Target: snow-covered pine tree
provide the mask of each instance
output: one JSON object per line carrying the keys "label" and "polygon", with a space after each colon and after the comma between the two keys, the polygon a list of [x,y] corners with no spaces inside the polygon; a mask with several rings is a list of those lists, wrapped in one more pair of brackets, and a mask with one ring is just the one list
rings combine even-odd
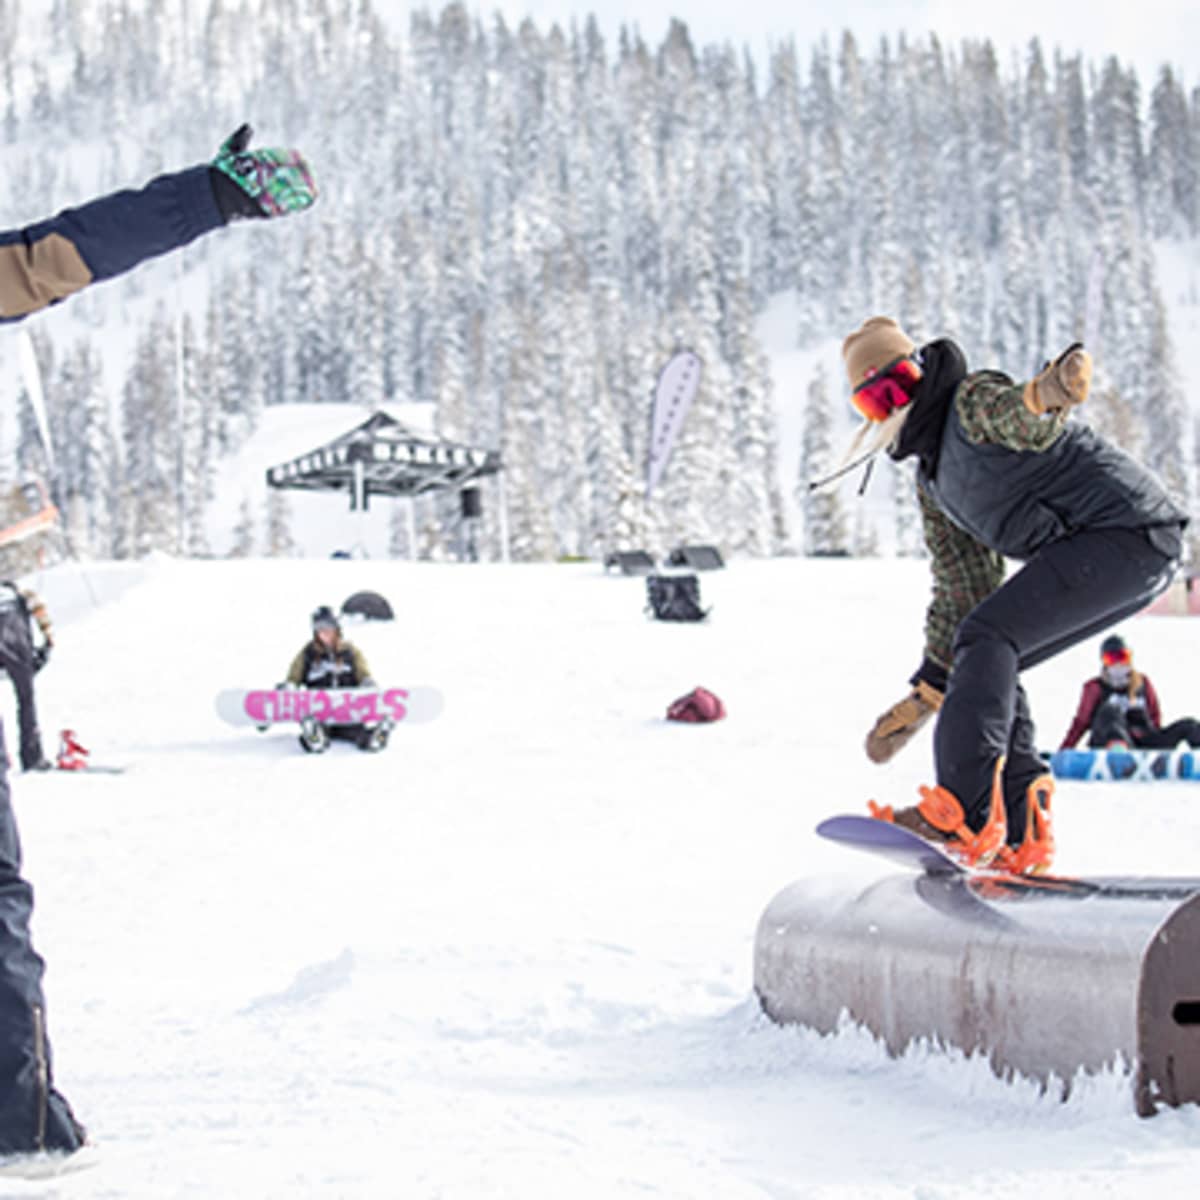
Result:
{"label": "snow-covered pine tree", "polygon": [[391,506],[388,521],[388,554],[390,558],[404,560],[415,557],[415,550],[410,537],[408,507],[413,503],[410,499],[396,500]]}
{"label": "snow-covered pine tree", "polygon": [[[1156,286],[1147,280],[1148,298],[1143,306],[1148,315],[1148,327],[1141,351],[1144,393],[1142,405],[1146,429],[1146,462],[1158,472],[1171,495],[1186,510],[1195,491],[1195,472],[1192,465],[1193,456],[1188,441],[1191,431],[1191,421],[1179,381],[1164,308]],[[1152,266],[1148,260],[1143,270],[1149,272]]]}
{"label": "snow-covered pine tree", "polygon": [[297,548],[292,532],[292,508],[286,492],[277,488],[268,488],[265,521],[264,554],[268,557],[289,557],[295,555]]}
{"label": "snow-covered pine tree", "polygon": [[137,341],[134,358],[123,388],[123,464],[130,491],[129,542],[125,553],[139,558],[155,550],[180,553],[177,478],[178,459],[177,400],[172,333],[165,320],[156,317],[147,324]]}
{"label": "snow-covered pine tree", "polygon": [[55,493],[64,509],[63,517],[74,553],[83,556],[109,557],[112,551],[111,534],[118,499],[111,486],[120,465],[102,374],[100,355],[90,338],[81,338],[74,344],[63,364],[63,370],[50,392],[57,417],[52,420],[58,466],[54,482]]}
{"label": "snow-covered pine tree", "polygon": [[530,314],[526,312],[514,331],[513,342],[499,383],[503,416],[501,430],[501,456],[505,466],[509,510],[510,552],[514,561],[541,561],[553,559],[556,553],[553,527],[541,491],[541,479],[547,465],[546,455],[553,453],[553,447],[544,444],[540,434],[539,381],[533,366],[537,359],[536,340]]}
{"label": "snow-covered pine tree", "polygon": [[1158,237],[1183,237],[1196,234],[1200,225],[1200,164],[1196,159],[1197,140],[1191,124],[1187,98],[1170,65],[1164,63],[1150,97],[1147,206],[1150,229]]}
{"label": "snow-covered pine tree", "polygon": [[255,554],[257,547],[257,524],[249,495],[243,495],[239,504],[237,521],[232,532],[232,540],[227,556],[231,558],[246,558]]}
{"label": "snow-covered pine tree", "polygon": [[901,463],[888,462],[893,490],[895,521],[895,553],[902,557],[923,557],[926,553],[920,510],[917,499],[915,482],[916,464],[913,458]]}
{"label": "snow-covered pine tree", "polygon": [[[807,46],[784,42],[758,62],[728,46],[699,46],[681,21],[655,46],[627,27],[608,51],[594,19],[569,31],[475,17],[459,3],[390,30],[369,4],[263,0],[113,5],[102,16],[75,2],[40,9],[6,0],[0,8],[0,107],[6,144],[0,199],[15,223],[211,155],[216,140],[243,118],[248,95],[264,141],[311,147],[324,201],[285,233],[250,223],[188,249],[181,295],[215,298],[202,342],[214,365],[199,381],[221,400],[226,448],[246,434],[261,404],[374,394],[439,402],[451,423],[439,380],[461,378],[472,440],[499,447],[510,360],[505,330],[527,322],[543,338],[541,392],[528,417],[533,431],[580,416],[564,389],[566,353],[588,312],[615,428],[610,439],[629,455],[645,432],[640,359],[624,331],[637,328],[658,344],[675,337],[690,227],[707,227],[722,309],[744,287],[755,317],[785,289],[797,290],[805,338],[839,336],[880,307],[911,328],[958,338],[973,363],[1022,373],[1081,333],[1092,245],[1102,246],[1106,276],[1097,393],[1114,383],[1143,426],[1154,400],[1139,389],[1155,334],[1160,284],[1144,274],[1150,237],[1196,232],[1200,94],[1171,71],[1158,74],[1144,120],[1134,73],[1113,62],[1097,66],[1061,50],[1046,62],[1036,42],[1002,64],[988,42],[952,46],[926,36],[860,47],[850,35],[813,47],[801,80]],[[556,439],[562,458],[542,447],[533,493],[554,512],[551,554],[592,543],[610,511],[627,500],[616,471],[596,474],[598,431],[589,423],[582,456],[572,435]],[[121,408],[129,339],[109,335],[115,320],[140,330],[174,283],[175,266],[136,271],[38,321],[64,349],[86,327]],[[742,388],[754,350],[723,341],[713,366]],[[99,542],[122,542],[125,517],[111,517]],[[707,514],[722,529],[735,520],[733,499]],[[175,429],[165,457],[177,462],[185,429]],[[446,343],[463,366],[438,367]],[[449,520],[439,534],[450,547],[457,532]],[[64,479],[77,497],[91,487]],[[546,331],[563,340],[547,352]]]}
{"label": "snow-covered pine tree", "polygon": [[194,323],[186,314],[175,331],[178,338],[176,369],[178,436],[177,503],[182,532],[181,551],[190,557],[206,557],[211,553],[207,527],[208,506],[215,493],[217,434],[217,415],[213,391],[206,383],[204,372],[210,359],[198,343]]}
{"label": "snow-covered pine tree", "polygon": [[385,288],[379,265],[371,251],[368,239],[357,237],[350,243],[347,270],[353,302],[349,309],[343,335],[347,350],[345,399],[369,413],[378,410],[385,401],[384,369],[385,361],[382,338]]}
{"label": "snow-covered pine tree", "polygon": [[724,361],[732,365],[730,387],[734,473],[722,540],[730,553],[760,556],[781,553],[788,541],[778,477],[777,433],[768,360],[753,327],[750,291],[746,286],[734,286],[728,294],[722,325],[722,349]]}
{"label": "snow-covered pine tree", "polygon": [[803,551],[808,556],[844,555],[850,552],[846,517],[838,493],[829,489],[812,490],[809,485],[829,472],[833,457],[832,424],[827,380],[823,366],[818,365],[810,379],[806,397],[798,478],[796,488],[804,522]]}

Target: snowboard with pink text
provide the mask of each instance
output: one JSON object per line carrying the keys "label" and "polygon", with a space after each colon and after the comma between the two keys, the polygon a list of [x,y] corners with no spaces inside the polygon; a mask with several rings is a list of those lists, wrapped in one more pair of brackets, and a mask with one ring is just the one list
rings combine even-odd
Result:
{"label": "snowboard with pink text", "polygon": [[298,722],[309,717],[321,724],[337,725],[433,721],[443,710],[444,698],[437,688],[426,686],[411,687],[326,689],[292,688],[254,690],[246,689],[226,689],[217,694],[216,703],[218,715],[229,724],[255,726]]}

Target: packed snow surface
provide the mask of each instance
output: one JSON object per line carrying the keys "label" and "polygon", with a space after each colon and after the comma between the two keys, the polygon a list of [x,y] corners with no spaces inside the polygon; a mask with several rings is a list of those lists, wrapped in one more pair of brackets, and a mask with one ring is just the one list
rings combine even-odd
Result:
{"label": "packed snow surface", "polygon": [[[921,1047],[894,1061],[860,1029],[825,1037],[767,1021],[752,994],[755,923],[776,892],[799,877],[869,882],[894,868],[814,837],[819,819],[877,798],[905,804],[931,775],[928,731],[887,769],[870,765],[860,747],[873,716],[902,693],[919,656],[928,568],[910,560],[737,562],[700,578],[709,621],[680,627],[646,619],[643,580],[604,573],[599,564],[464,565],[313,559],[67,565],[28,580],[48,599],[60,636],[37,690],[49,750],[58,728],[73,727],[99,764],[127,764],[125,774],[13,776],[13,791],[37,902],[34,939],[44,958],[56,1078],[101,1150],[97,1168],[46,1184],[5,1183],[4,1196],[203,1198],[402,1197],[943,1198],[1050,1192],[1058,1199],[1192,1194],[1200,1169],[1200,1115],[1193,1106],[1139,1121],[1120,1070],[1082,1082],[1065,1104],[1023,1081],[1000,1082],[983,1063]],[[336,744],[323,757],[303,754],[290,728],[264,734],[220,723],[212,699],[223,686],[274,684],[308,635],[308,613],[366,588],[384,594],[398,619],[347,627],[382,684],[436,684],[448,702],[437,722],[398,728],[382,756]],[[1057,804],[1061,869],[1078,872],[1196,874],[1200,785],[1065,783]],[[1137,617],[1122,627],[1172,718],[1198,711],[1194,624],[1187,618]],[[1026,677],[1044,745],[1058,744],[1098,650],[1087,643]],[[699,683],[726,701],[728,719],[705,727],[666,723],[667,704]],[[12,746],[10,689],[0,699]]]}

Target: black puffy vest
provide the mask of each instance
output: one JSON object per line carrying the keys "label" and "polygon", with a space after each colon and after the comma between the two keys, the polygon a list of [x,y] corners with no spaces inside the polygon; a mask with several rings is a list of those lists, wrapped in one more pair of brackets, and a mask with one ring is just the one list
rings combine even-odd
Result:
{"label": "black puffy vest", "polygon": [[1043,452],[1019,451],[988,443],[970,443],[958,417],[956,404],[951,402],[942,434],[940,454],[932,477],[921,471],[920,485],[951,520],[989,548],[1016,559],[1028,559],[1044,545],[1083,530],[1130,529],[1186,525],[1187,515],[1172,501],[1155,475],[1083,424],[1069,422],[1053,445]]}
{"label": "black puffy vest", "polygon": [[332,651],[327,651],[314,641],[306,644],[303,663],[303,686],[310,688],[327,689],[354,687],[359,684],[353,656],[349,648],[342,644]]}

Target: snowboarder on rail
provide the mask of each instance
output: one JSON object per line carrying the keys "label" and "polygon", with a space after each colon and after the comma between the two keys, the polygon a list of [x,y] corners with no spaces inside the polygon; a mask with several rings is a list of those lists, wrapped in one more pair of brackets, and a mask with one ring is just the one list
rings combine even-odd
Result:
{"label": "snowboarder on rail", "polygon": [[[248,149],[252,129],[244,124],[227,139],[211,162],[156,177],[141,189],[109,194],[26,227],[0,231],[0,323],[15,323],[98,282],[123,274],[144,261],[180,247],[236,219],[275,217],[306,209],[318,195],[306,161],[294,150]],[[32,946],[29,927],[33,904],[32,889],[22,876],[19,836],[9,797],[2,724],[0,728],[0,1156],[47,1151],[71,1153],[85,1143],[85,1131],[53,1084],[42,980],[44,964]]]}
{"label": "snowboarder on rail", "polygon": [[[964,862],[1031,874],[1049,869],[1054,849],[1051,822],[1052,777],[1035,747],[1033,720],[1018,674],[1141,609],[1166,587],[1179,561],[1187,518],[1153,474],[1080,422],[1067,421],[1071,410],[1088,398],[1092,358],[1078,342],[1023,384],[996,370],[969,371],[961,348],[946,338],[919,347],[891,318],[876,316],[846,338],[842,348],[854,406],[866,420],[847,456],[885,449],[895,461],[916,458],[918,495],[933,578],[933,597],[926,616],[924,657],[908,695],[881,715],[867,737],[867,753],[877,763],[888,760],[934,712],[935,786],[921,788],[919,804],[898,809],[871,804],[871,812],[945,846]],[[1023,568],[1005,581],[1005,557],[1023,560]]]}

